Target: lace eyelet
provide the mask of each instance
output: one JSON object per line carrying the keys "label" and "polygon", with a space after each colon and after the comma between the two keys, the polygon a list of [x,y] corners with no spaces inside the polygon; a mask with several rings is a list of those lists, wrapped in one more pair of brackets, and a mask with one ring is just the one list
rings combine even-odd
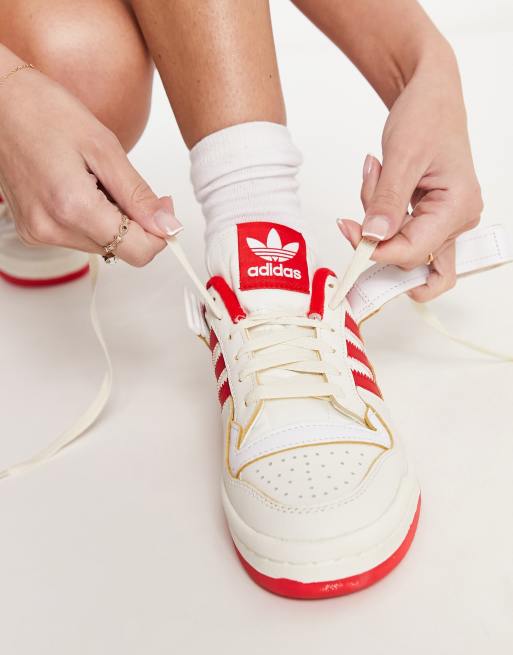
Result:
{"label": "lace eyelet", "polygon": [[332,289],[334,288],[334,284],[332,283],[328,283],[328,288]]}

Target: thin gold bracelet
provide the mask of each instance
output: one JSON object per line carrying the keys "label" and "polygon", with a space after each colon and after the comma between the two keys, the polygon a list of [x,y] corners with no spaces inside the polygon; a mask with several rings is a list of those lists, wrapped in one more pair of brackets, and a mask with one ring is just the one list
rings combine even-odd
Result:
{"label": "thin gold bracelet", "polygon": [[0,85],[2,84],[12,76],[16,74],[17,72],[28,69],[34,69],[34,66],[31,64],[22,64],[17,66],[6,74],[2,76],[0,76]]}

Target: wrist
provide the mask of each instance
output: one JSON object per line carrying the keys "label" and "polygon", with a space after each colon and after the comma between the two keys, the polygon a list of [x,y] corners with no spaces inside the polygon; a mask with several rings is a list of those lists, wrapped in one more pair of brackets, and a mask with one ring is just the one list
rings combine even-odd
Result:
{"label": "wrist", "polygon": [[449,115],[458,120],[463,118],[466,123],[466,115],[460,75],[456,57],[451,47],[446,43],[446,47],[426,51],[419,60],[409,84],[414,85],[420,91],[427,101],[444,108],[444,115]]}
{"label": "wrist", "polygon": [[461,94],[461,85],[457,61],[451,46],[440,33],[436,32],[423,38],[417,35],[414,43],[405,43],[403,49],[392,58],[393,63],[388,66],[388,73],[381,77],[382,82],[374,87],[389,109],[408,86],[421,80],[433,85],[433,90],[442,89],[446,92]]}

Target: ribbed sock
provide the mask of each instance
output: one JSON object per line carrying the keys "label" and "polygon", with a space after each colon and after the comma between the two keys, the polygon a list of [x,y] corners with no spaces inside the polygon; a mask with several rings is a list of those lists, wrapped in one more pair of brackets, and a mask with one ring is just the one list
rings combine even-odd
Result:
{"label": "ribbed sock", "polygon": [[297,174],[302,161],[301,154],[292,141],[289,130],[283,125],[266,122],[250,122],[229,127],[203,138],[191,151],[191,177],[196,197],[201,206],[206,222],[207,250],[209,240],[220,231],[236,223],[259,221],[270,221],[283,224],[300,231],[304,230],[299,204]]}

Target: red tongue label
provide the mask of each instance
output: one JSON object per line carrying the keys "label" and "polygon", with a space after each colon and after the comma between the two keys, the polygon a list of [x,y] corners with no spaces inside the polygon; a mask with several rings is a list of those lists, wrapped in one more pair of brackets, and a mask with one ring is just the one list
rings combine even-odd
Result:
{"label": "red tongue label", "polygon": [[305,242],[301,233],[289,227],[269,222],[252,222],[237,224],[240,283],[240,290],[273,289],[279,289],[304,293],[309,293],[309,281]]}

